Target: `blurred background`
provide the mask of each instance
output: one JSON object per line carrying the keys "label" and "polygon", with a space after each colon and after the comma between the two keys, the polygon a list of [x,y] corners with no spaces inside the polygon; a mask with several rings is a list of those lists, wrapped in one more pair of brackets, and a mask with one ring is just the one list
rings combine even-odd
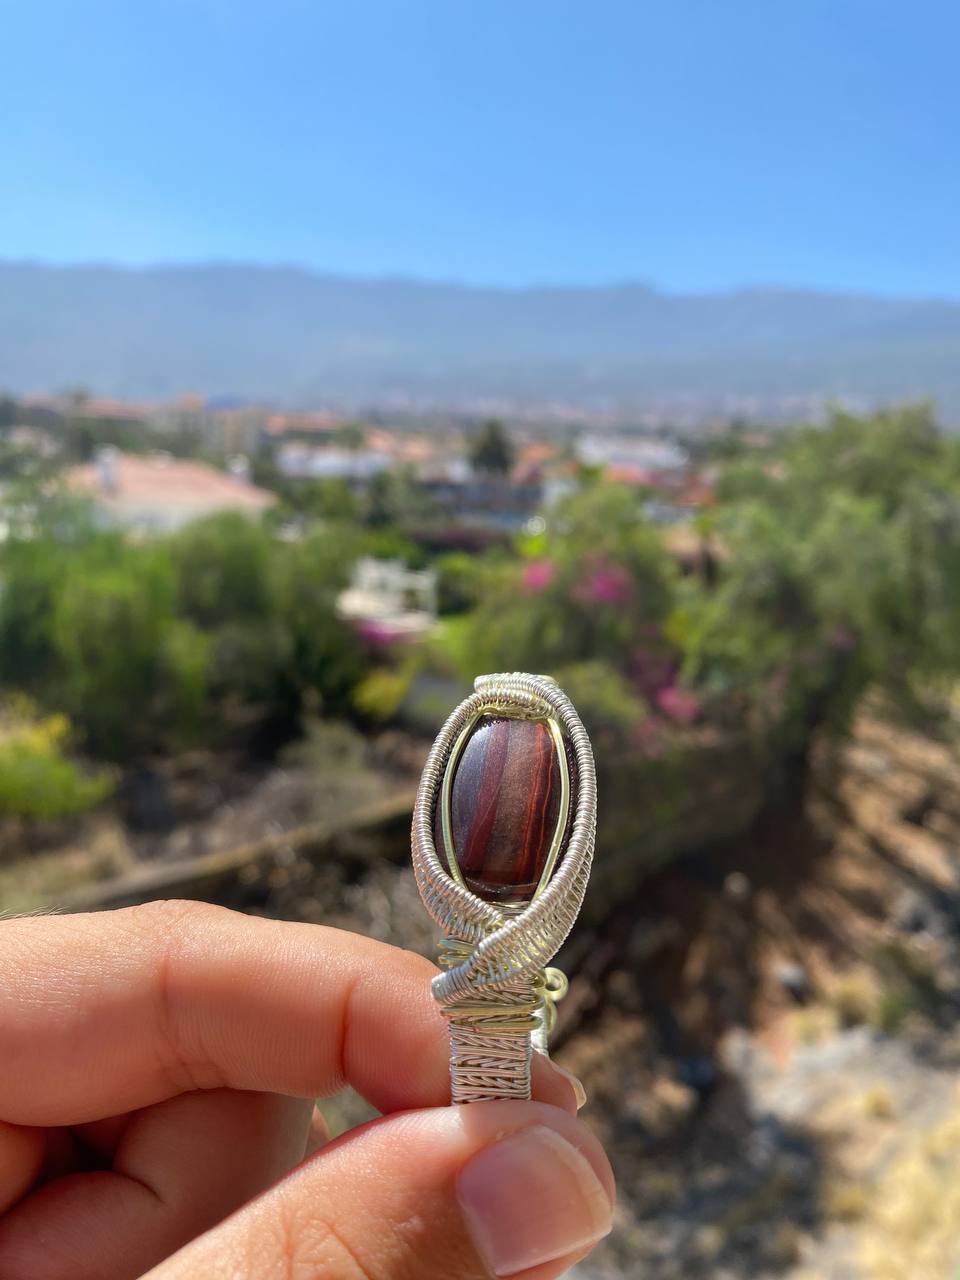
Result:
{"label": "blurred background", "polygon": [[[184,894],[276,916],[332,923],[433,954],[434,937],[407,870],[409,809],[429,741],[479,671],[548,671],[574,698],[596,745],[602,801],[596,873],[581,922],[561,958],[573,981],[556,1033],[559,1060],[582,1076],[621,1183],[616,1230],[578,1275],[676,1280],[948,1280],[960,1265],[960,861],[960,301],[957,10],[947,3],[552,0],[384,3],[43,0],[4,8],[0,146],[0,910],[88,909]],[[330,1104],[335,1126],[367,1114],[347,1095]]]}

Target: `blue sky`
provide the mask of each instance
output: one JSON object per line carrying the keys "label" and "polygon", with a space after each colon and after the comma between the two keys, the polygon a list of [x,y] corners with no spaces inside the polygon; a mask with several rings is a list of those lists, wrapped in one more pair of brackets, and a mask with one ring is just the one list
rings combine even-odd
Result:
{"label": "blue sky", "polygon": [[517,285],[638,280],[685,292],[761,283],[960,296],[960,76],[960,7],[950,2],[869,0],[456,0],[30,0],[0,0],[0,258],[139,263],[220,259],[297,263],[328,271]]}

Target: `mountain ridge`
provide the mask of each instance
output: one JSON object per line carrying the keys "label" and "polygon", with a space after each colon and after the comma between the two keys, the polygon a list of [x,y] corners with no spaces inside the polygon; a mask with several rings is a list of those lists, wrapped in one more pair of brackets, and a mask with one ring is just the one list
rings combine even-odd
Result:
{"label": "mountain ridge", "polygon": [[159,400],[187,391],[287,404],[468,406],[492,400],[521,407],[562,403],[587,409],[718,411],[752,401],[758,410],[837,397],[867,403],[930,395],[948,417],[960,417],[960,301],[755,285],[720,293],[669,293],[646,283],[491,287],[390,277],[353,278],[291,266],[225,263],[131,267],[0,261],[0,387],[23,394],[83,383],[101,394]]}

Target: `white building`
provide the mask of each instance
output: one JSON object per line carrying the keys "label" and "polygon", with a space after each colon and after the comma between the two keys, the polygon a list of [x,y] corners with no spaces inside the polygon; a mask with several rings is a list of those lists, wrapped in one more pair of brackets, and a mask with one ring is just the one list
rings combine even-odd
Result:
{"label": "white building", "polygon": [[434,570],[410,570],[402,560],[383,560],[363,556],[355,565],[349,586],[342,592],[338,602],[338,610],[341,616],[353,622],[377,625],[397,635],[418,635],[432,629],[437,617],[437,576]]}
{"label": "white building", "polygon": [[280,446],[276,453],[276,465],[281,474],[294,479],[323,479],[336,478],[358,481],[366,481],[389,468],[392,462],[386,453],[373,450],[352,450],[340,448],[320,448],[297,442],[290,442]]}

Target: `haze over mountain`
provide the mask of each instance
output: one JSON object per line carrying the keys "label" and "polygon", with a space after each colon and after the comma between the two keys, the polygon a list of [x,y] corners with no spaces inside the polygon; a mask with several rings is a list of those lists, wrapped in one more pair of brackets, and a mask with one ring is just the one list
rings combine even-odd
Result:
{"label": "haze over mountain", "polygon": [[948,419],[960,420],[960,302],[762,288],[710,295],[670,295],[639,284],[591,288],[496,289],[389,279],[365,280],[315,274],[301,269],[233,265],[142,268],[0,263],[0,388],[19,393],[54,391],[79,383],[99,394],[142,399],[170,398],[187,391],[289,405],[326,404],[357,406],[416,404],[466,408],[489,398],[526,407],[560,402],[590,408],[684,408],[707,412],[751,402],[762,412],[836,395],[865,403],[932,396]]}

